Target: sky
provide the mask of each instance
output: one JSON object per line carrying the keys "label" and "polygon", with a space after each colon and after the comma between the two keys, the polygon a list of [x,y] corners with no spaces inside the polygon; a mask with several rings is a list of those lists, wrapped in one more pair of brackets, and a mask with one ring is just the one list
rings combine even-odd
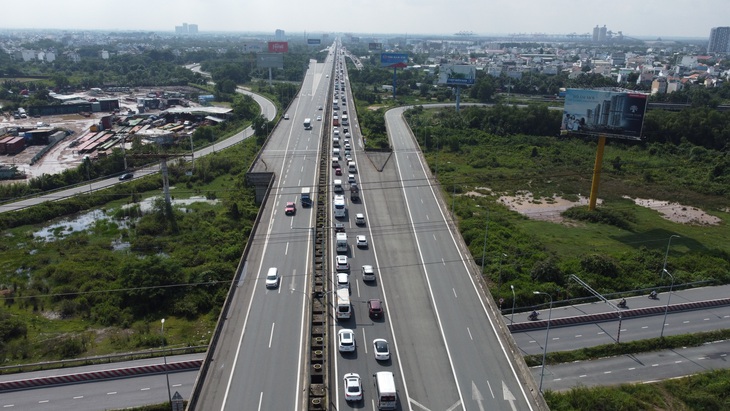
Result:
{"label": "sky", "polygon": [[13,0],[0,0],[0,9],[7,11],[17,5],[23,12],[6,15],[0,22],[0,29],[39,29],[172,31],[184,22],[198,24],[200,32],[271,32],[280,28],[288,34],[297,35],[327,32],[357,34],[364,36],[383,34],[415,35],[420,34],[452,34],[466,30],[477,35],[528,33],[563,34],[576,33],[592,33],[593,27],[606,25],[608,29],[631,37],[694,38],[709,38],[710,28],[718,26],[730,26],[730,0],[596,0],[590,1],[568,0],[350,0],[176,0],[172,1],[126,0],[121,1],[99,0],[35,0],[24,5]]}

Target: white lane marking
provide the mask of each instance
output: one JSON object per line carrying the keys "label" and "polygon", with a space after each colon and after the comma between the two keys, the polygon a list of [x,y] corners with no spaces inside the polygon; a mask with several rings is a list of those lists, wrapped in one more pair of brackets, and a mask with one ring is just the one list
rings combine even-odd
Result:
{"label": "white lane marking", "polygon": [[173,384],[172,387],[178,387],[182,386],[182,384]]}
{"label": "white lane marking", "polygon": [[677,360],[676,359],[675,364],[679,364],[683,362],[682,360]]}
{"label": "white lane marking", "polygon": [[610,371],[604,371],[604,374],[610,374],[613,372],[609,370]]}
{"label": "white lane marking", "polygon": [[288,255],[289,242],[287,242],[285,248],[285,250],[284,255]]}
{"label": "white lane marking", "polygon": [[445,261],[442,257],[441,261],[442,259],[442,265],[446,266],[445,265]]}
{"label": "white lane marking", "polygon": [[655,367],[659,366],[659,364],[652,364],[651,367]]}
{"label": "white lane marking", "polygon": [[80,399],[84,398],[84,396],[74,396],[73,399]]}
{"label": "white lane marking", "polygon": [[588,375],[583,374],[585,375],[580,375],[579,378],[583,378],[587,376]]}
{"label": "white lane marking", "polygon": [[268,346],[268,348],[271,348],[274,332],[275,327],[275,323],[272,323],[272,325],[270,333],[270,338]]}
{"label": "white lane marking", "polygon": [[576,338],[581,338],[582,336],[583,335],[579,334],[574,337]]}
{"label": "white lane marking", "polygon": [[366,354],[368,353],[367,349],[368,345],[368,341],[366,337],[365,330],[363,327],[363,342],[365,353]]}
{"label": "white lane marking", "polygon": [[561,338],[559,337],[556,337],[552,338],[553,341],[558,340]]}
{"label": "white lane marking", "polygon": [[686,324],[690,322],[691,321],[687,320],[682,322],[684,323],[685,324]]}
{"label": "white lane marking", "polygon": [[436,236],[435,238],[435,234],[432,234],[433,239],[436,241],[437,241]]}
{"label": "white lane marking", "polygon": [[141,388],[140,391],[146,391],[150,390],[150,388]]}
{"label": "white lane marking", "polygon": [[259,400],[258,409],[260,411],[261,409],[261,408],[263,397],[262,399],[263,395],[263,391],[262,393],[261,391]]}
{"label": "white lane marking", "polygon": [[645,329],[649,328],[647,327],[649,326],[643,326],[640,328]]}
{"label": "white lane marking", "polygon": [[430,218],[428,214],[425,215],[426,219],[430,221]]}
{"label": "white lane marking", "polygon": [[709,321],[710,319],[711,318],[707,318],[703,319],[703,321]]}
{"label": "white lane marking", "polygon": [[467,331],[469,335],[469,337],[473,342],[473,337],[470,331],[470,329],[471,328],[467,327]]}
{"label": "white lane marking", "polygon": [[457,294],[455,290],[455,288],[452,288],[453,293],[455,298],[458,298]]}
{"label": "white lane marking", "polygon": [[598,332],[597,335],[601,335],[605,334],[605,332]]}
{"label": "white lane marking", "polygon": [[40,404],[47,403],[50,401],[48,400],[42,400],[37,402]]}
{"label": "white lane marking", "polygon": [[636,369],[635,367],[630,367],[628,370],[632,371]]}
{"label": "white lane marking", "polygon": [[113,395],[117,394],[117,392],[108,392],[107,395]]}
{"label": "white lane marking", "polygon": [[15,407],[14,406],[14,404],[8,404],[6,405],[2,406],[5,408]]}

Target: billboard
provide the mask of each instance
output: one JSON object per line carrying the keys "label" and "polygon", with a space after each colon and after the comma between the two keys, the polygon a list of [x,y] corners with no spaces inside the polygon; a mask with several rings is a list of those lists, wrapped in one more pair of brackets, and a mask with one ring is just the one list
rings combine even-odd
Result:
{"label": "billboard", "polygon": [[259,53],[256,55],[257,63],[257,68],[274,68],[283,69],[283,55],[279,53]]}
{"label": "billboard", "polygon": [[403,68],[407,66],[408,60],[408,54],[400,53],[381,53],[381,67]]}
{"label": "billboard", "polygon": [[309,38],[311,39],[307,39],[307,44],[310,45],[320,45],[321,43],[321,39],[313,39]]}
{"label": "billboard", "polygon": [[382,50],[382,43],[374,43],[372,42],[368,44],[369,50]]}
{"label": "billboard", "polygon": [[288,52],[288,42],[278,41],[272,41],[268,42],[268,51],[271,53],[284,53]]}
{"label": "billboard", "polygon": [[476,67],[472,65],[461,65],[448,64],[444,65],[441,65],[439,71],[439,78],[438,83],[443,85],[452,86],[459,86],[472,85],[475,83],[476,71]]}
{"label": "billboard", "polygon": [[637,140],[641,139],[644,115],[646,111],[648,96],[644,94],[624,92],[598,90],[568,89],[566,92],[563,119],[561,123],[561,134],[573,133],[591,135],[603,135],[609,137],[616,137]]}

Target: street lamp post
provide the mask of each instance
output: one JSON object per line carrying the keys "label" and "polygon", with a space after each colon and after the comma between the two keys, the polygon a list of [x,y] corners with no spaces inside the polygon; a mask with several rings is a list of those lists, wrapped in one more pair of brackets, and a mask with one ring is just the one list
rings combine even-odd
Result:
{"label": "street lamp post", "polygon": [[510,285],[511,290],[513,295],[513,299],[511,315],[511,324],[513,324],[513,320],[515,308],[515,302],[516,298],[515,296],[514,285]]}
{"label": "street lamp post", "polygon": [[165,372],[167,386],[168,398],[171,407],[172,409],[172,399],[171,395],[169,379],[169,375],[167,367],[166,356],[166,344],[164,334],[164,326],[165,320],[163,317],[161,320],[161,332],[163,340],[163,357]]}
{"label": "street lamp post", "polygon": [[674,277],[665,269],[663,269],[663,273],[665,273],[670,276],[671,279],[671,283],[668,296],[667,301],[665,308],[664,318],[663,320],[660,338],[663,338],[663,334],[666,322],[667,315],[668,311],[668,307],[670,303],[672,292],[673,291]]}
{"label": "street lamp post", "polygon": [[540,393],[542,393],[542,389],[544,373],[545,366],[546,360],[546,355],[548,342],[550,325],[551,321],[551,313],[552,309],[553,301],[552,295],[548,293],[537,291],[533,291],[533,294],[537,295],[540,294],[548,296],[550,299],[549,317],[548,319],[546,331],[546,336],[543,354],[541,373],[539,388]]}
{"label": "street lamp post", "polygon": [[489,214],[489,209],[486,209],[487,215],[485,227],[485,233],[483,249],[481,265],[481,273],[483,276],[484,272],[484,266],[486,255],[486,250],[488,234]]}
{"label": "street lamp post", "polygon": [[680,236],[678,235],[671,235],[668,240],[668,242],[665,254],[662,271],[662,278],[664,277],[663,276],[666,271],[668,255],[670,248],[672,238],[680,238]]}
{"label": "street lamp post", "polygon": [[498,293],[501,297],[501,292],[502,274],[502,266],[503,258],[507,257],[506,253],[501,253],[499,266],[498,269]]}

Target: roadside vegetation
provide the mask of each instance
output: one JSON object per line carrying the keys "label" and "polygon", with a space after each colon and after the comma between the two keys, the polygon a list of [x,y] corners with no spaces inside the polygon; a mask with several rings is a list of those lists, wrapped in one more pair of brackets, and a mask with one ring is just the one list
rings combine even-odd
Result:
{"label": "roadside vegetation", "polygon": [[717,370],[682,378],[647,384],[624,384],[617,387],[597,387],[593,388],[577,387],[565,392],[544,391],[544,396],[551,411],[609,410],[638,411],[670,410],[683,411],[710,411],[730,409],[730,370]]}

